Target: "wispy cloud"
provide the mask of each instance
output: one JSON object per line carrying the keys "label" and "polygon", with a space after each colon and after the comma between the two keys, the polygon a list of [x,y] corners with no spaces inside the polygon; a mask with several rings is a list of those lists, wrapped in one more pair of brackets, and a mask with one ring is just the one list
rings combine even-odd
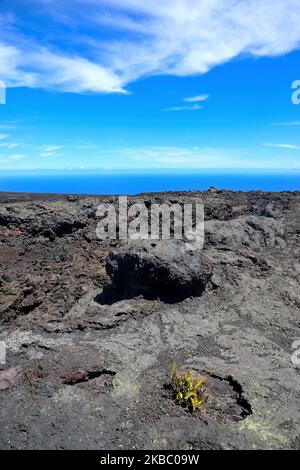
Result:
{"label": "wispy cloud", "polygon": [[42,157],[50,157],[57,156],[59,155],[55,152],[41,152],[39,155]]}
{"label": "wispy cloud", "polygon": [[208,99],[210,95],[208,94],[203,94],[190,97],[188,97],[184,98],[181,100],[187,103],[192,103],[191,105],[177,106],[170,107],[163,110],[164,111],[170,111],[168,112],[177,111],[190,111],[202,109],[204,107],[201,105],[197,103],[202,102],[203,102],[207,100]]}
{"label": "wispy cloud", "polygon": [[189,106],[176,106],[164,109],[164,111],[170,112],[175,111],[183,111],[198,110],[202,108],[202,106],[197,104]]}
{"label": "wispy cloud", "polygon": [[39,165],[33,165],[29,157],[20,165],[17,160],[30,155],[14,154],[15,156],[0,155],[0,161],[2,169],[42,168],[47,169],[81,169],[79,168],[106,170],[119,170],[123,169],[130,170],[172,170],[170,169],[193,171],[193,169],[204,170],[213,170],[217,169],[245,171],[272,171],[277,170],[300,171],[300,161],[298,152],[266,152],[261,148],[255,153],[250,149],[224,148],[204,146],[151,146],[106,148],[98,146],[92,153],[91,158],[86,159],[81,155],[73,155],[69,162],[60,158],[61,154],[57,152],[52,158],[39,159]]}
{"label": "wispy cloud", "polygon": [[184,98],[184,101],[189,103],[200,102],[206,101],[210,96],[209,94],[202,94],[200,95],[189,97]]}
{"label": "wispy cloud", "polygon": [[79,93],[90,92],[95,93],[100,92],[125,93],[122,87],[120,78],[112,71],[99,64],[93,62],[77,55],[70,57],[62,53],[55,53],[44,47],[39,46],[36,42],[24,43],[24,51],[21,46],[11,46],[6,43],[0,43],[0,75],[8,87],[14,87],[23,86],[33,88],[43,88],[63,92],[70,92]]}
{"label": "wispy cloud", "polygon": [[264,143],[264,146],[273,148],[286,149],[300,149],[300,146],[292,144],[284,143],[280,144],[282,143],[273,144],[275,143]]}
{"label": "wispy cloud", "polygon": [[65,155],[57,151],[61,150],[63,147],[64,146],[56,145],[50,145],[46,146],[43,146],[40,150],[40,156],[43,157],[51,157],[58,156],[62,156]]}
{"label": "wispy cloud", "polygon": [[45,152],[52,152],[58,150],[59,150],[63,147],[61,146],[46,146],[44,149]]}
{"label": "wispy cloud", "polygon": [[285,121],[281,122],[275,122],[271,124],[274,126],[300,126],[300,121]]}
{"label": "wispy cloud", "polygon": [[12,142],[2,142],[1,144],[0,142],[0,147],[3,148],[12,149],[17,147],[21,145],[20,143]]}
{"label": "wispy cloud", "polygon": [[294,159],[290,158],[278,159],[274,162],[274,158],[265,157],[261,154],[257,159],[245,151],[225,149],[214,147],[181,147],[159,146],[148,146],[150,147],[132,148],[124,149],[117,154],[124,159],[133,160],[135,168],[142,168],[146,166],[148,168],[179,168],[184,169],[188,168],[207,169],[249,169],[256,170],[263,169],[270,170],[295,169],[300,170],[300,162],[298,158]]}
{"label": "wispy cloud", "polygon": [[19,160],[24,158],[26,156],[22,154],[17,154],[7,155],[1,155],[0,153],[0,163],[6,163]]}
{"label": "wispy cloud", "polygon": [[[0,75],[9,87],[24,86],[80,93],[90,92],[95,93],[101,92],[122,93],[127,84],[143,77],[165,74],[181,76],[201,74],[242,54],[259,57],[285,54],[299,48],[300,34],[299,22],[300,12],[300,2],[296,0],[226,0],[177,0],[153,0],[149,2],[142,0],[54,0],[50,1],[30,0],[36,19],[43,27],[44,35],[47,39],[47,46],[34,31],[33,27],[20,34],[25,17],[19,18],[17,9],[10,15],[3,13],[0,36]],[[58,42],[52,32],[56,26],[60,33]],[[111,35],[103,33],[103,26]]]}
{"label": "wispy cloud", "polygon": [[10,136],[6,134],[0,134],[0,140],[4,140],[8,138]]}

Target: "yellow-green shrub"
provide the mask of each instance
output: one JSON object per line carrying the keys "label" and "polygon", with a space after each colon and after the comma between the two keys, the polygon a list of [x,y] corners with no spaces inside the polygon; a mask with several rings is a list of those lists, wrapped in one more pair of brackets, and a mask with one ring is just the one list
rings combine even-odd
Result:
{"label": "yellow-green shrub", "polygon": [[206,384],[209,378],[208,376],[200,376],[196,374],[191,370],[189,370],[181,374],[179,372],[176,364],[174,362],[171,369],[171,386],[175,394],[175,398],[177,402],[184,406],[186,406],[192,411],[199,410],[203,404],[206,398]]}

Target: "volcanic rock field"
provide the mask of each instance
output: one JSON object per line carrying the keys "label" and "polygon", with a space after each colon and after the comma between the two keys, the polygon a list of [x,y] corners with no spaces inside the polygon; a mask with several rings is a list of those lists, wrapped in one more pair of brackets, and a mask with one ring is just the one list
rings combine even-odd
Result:
{"label": "volcanic rock field", "polygon": [[[176,240],[129,244],[113,240],[100,240],[96,234],[97,219],[96,210],[100,203],[117,203],[117,196],[47,195],[0,193],[0,343],[6,347],[6,362],[0,365],[0,449],[11,449],[296,449],[300,447],[300,365],[292,360],[293,342],[300,339],[299,294],[300,260],[299,256],[300,192],[236,192],[212,189],[206,191],[139,194],[128,198],[130,203],[161,204],[203,203],[205,211],[205,237],[203,250],[179,251]],[[205,402],[199,411],[193,412],[177,403],[170,387],[170,369],[174,361],[180,369],[190,369],[209,376]]]}

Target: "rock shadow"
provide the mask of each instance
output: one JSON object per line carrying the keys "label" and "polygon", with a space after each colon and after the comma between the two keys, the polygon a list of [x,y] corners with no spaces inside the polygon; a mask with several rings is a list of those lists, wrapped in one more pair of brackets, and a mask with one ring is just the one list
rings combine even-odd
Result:
{"label": "rock shadow", "polygon": [[198,297],[203,293],[204,289],[200,286],[196,285],[189,289],[177,290],[175,288],[165,289],[165,285],[163,289],[153,287],[152,292],[139,288],[135,288],[135,287],[123,289],[119,289],[114,286],[114,284],[109,284],[104,286],[103,290],[94,298],[94,301],[101,305],[112,305],[117,302],[124,300],[129,300],[140,297],[146,300],[156,301],[160,301],[167,304],[175,304],[183,301],[187,298],[194,297]]}

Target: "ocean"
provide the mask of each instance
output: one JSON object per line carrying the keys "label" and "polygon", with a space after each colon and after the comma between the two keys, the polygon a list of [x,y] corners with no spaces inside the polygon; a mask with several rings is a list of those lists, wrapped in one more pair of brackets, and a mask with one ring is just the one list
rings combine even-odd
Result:
{"label": "ocean", "polygon": [[300,190],[300,173],[265,174],[267,173],[254,174],[219,172],[210,173],[206,172],[182,173],[149,173],[109,172],[105,173],[81,171],[60,172],[10,171],[0,171],[0,191],[17,192],[49,193],[104,194],[128,195],[146,192],[173,191],[198,190],[204,190],[213,185],[218,189],[228,189],[238,191],[260,190],[269,191],[289,191]]}

